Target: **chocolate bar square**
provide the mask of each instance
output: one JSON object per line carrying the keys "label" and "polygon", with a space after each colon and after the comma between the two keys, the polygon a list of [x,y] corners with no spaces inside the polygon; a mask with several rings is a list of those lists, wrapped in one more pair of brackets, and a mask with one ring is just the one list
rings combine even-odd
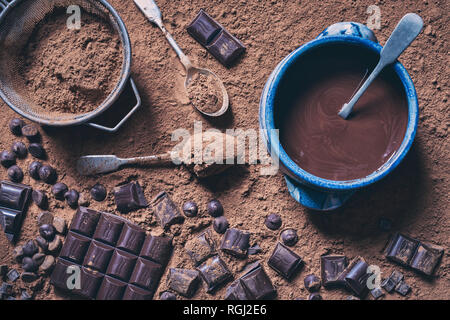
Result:
{"label": "chocolate bar square", "polygon": [[169,271],[168,284],[169,288],[188,298],[192,297],[197,289],[199,282],[199,272],[194,270],[174,268],[170,268]]}
{"label": "chocolate bar square", "polygon": [[198,265],[210,257],[214,255],[215,251],[215,246],[214,242],[211,237],[209,231],[206,231],[201,234],[195,237],[191,240],[187,242],[185,246],[186,252],[193,261],[195,265]]}
{"label": "chocolate bar square", "polygon": [[410,266],[415,270],[419,272],[428,276],[432,276],[440,261],[442,257],[444,252],[443,248],[439,246],[435,246],[422,243],[418,246],[415,254],[410,262]]}
{"label": "chocolate bar square", "polygon": [[232,278],[232,275],[225,263],[218,255],[216,255],[199,266],[198,269],[202,277],[206,283],[208,287],[207,292],[211,293],[218,289],[221,286]]}
{"label": "chocolate bar square", "polygon": [[162,192],[156,196],[152,203],[153,210],[162,227],[166,229],[174,224],[181,223],[185,220],[177,206],[166,192]]}
{"label": "chocolate bar square", "polygon": [[138,182],[133,182],[131,183],[117,187],[114,190],[115,201],[117,208],[121,213],[125,213],[139,209],[147,207],[148,203],[143,192],[142,188]]}
{"label": "chocolate bar square", "polygon": [[386,279],[383,280],[381,284],[381,287],[389,293],[391,293],[395,288],[398,283],[402,281],[404,277],[403,274],[397,271],[393,271],[391,275]]}
{"label": "chocolate bar square", "polygon": [[275,248],[271,256],[268,261],[268,265],[278,273],[288,280],[291,279],[298,269],[302,266],[303,262],[301,258],[295,253],[283,244],[278,243]]}
{"label": "chocolate bar square", "polygon": [[419,241],[404,235],[400,234],[396,234],[391,240],[387,248],[387,252],[386,257],[389,259],[405,266],[409,265],[412,258],[415,253],[417,248],[419,244]]}
{"label": "chocolate bar square", "polygon": [[363,297],[366,295],[368,290],[367,281],[370,275],[367,271],[368,265],[363,258],[357,256],[350,264],[349,268],[346,269],[345,274],[346,272],[345,279],[346,283],[348,287],[354,292],[356,296]]}
{"label": "chocolate bar square", "polygon": [[324,287],[329,287],[342,285],[344,284],[343,280],[339,280],[339,277],[348,265],[348,260],[346,256],[340,255],[327,255],[325,256],[321,256],[321,273],[322,283]]}
{"label": "chocolate bar square", "polygon": [[410,292],[411,288],[405,281],[401,281],[400,284],[399,282],[395,288],[396,293],[397,292],[403,296],[405,296]]}
{"label": "chocolate bar square", "polygon": [[[171,253],[172,249],[171,238],[146,236],[145,231],[127,220],[115,215],[79,208],[72,221],[71,226],[51,277],[51,283],[56,287],[78,295],[84,298],[102,300],[100,299],[146,300],[152,298],[156,290]],[[80,270],[81,287],[72,289],[68,287],[67,281],[73,272],[66,273],[70,267]]]}
{"label": "chocolate bar square", "polygon": [[234,228],[229,228],[226,232],[223,237],[221,245],[221,250],[236,257],[240,258],[244,258],[247,256],[247,252],[250,245],[250,233],[239,230]]}
{"label": "chocolate bar square", "polygon": [[211,17],[202,9],[201,9],[196,17],[193,21],[187,28],[187,32],[203,46],[207,46],[217,35],[223,28]]}
{"label": "chocolate bar square", "polygon": [[384,294],[380,287],[375,287],[377,288],[372,289],[370,292],[374,299],[376,300],[382,297],[383,295],[384,297]]}

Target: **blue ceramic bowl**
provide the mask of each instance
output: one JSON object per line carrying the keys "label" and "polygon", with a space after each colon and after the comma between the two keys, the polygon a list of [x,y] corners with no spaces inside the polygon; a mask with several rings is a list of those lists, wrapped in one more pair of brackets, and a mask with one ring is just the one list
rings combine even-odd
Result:
{"label": "blue ceramic bowl", "polygon": [[331,26],[326,29],[314,40],[300,47],[283,59],[271,74],[266,84],[261,97],[259,118],[267,149],[272,157],[279,160],[280,168],[284,174],[289,191],[293,198],[308,208],[324,211],[336,209],[343,205],[357,190],[368,186],[378,181],[394,170],[404,158],[412,145],[416,133],[418,122],[418,104],[417,97],[413,82],[403,65],[397,62],[392,67],[403,86],[408,105],[408,123],[404,139],[399,149],[381,168],[364,178],[345,181],[336,181],[320,178],[305,171],[292,160],[283,148],[277,134],[270,134],[276,127],[274,114],[277,104],[276,94],[281,81],[288,71],[305,53],[323,46],[330,47],[330,54],[332,54],[332,46],[345,44],[360,46],[377,54],[381,52],[382,46],[378,44],[375,36],[372,31],[362,24],[350,22],[343,22]]}

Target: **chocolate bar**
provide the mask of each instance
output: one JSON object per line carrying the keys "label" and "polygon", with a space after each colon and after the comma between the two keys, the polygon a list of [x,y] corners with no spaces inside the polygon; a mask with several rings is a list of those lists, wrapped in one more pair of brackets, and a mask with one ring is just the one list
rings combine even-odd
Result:
{"label": "chocolate bar", "polygon": [[229,68],[239,56],[245,52],[246,48],[237,38],[232,35],[222,26],[210,16],[205,11],[201,9],[194,21],[187,27],[187,32],[204,47],[221,63],[225,66]]}
{"label": "chocolate bar", "polygon": [[386,257],[390,260],[411,268],[417,272],[431,277],[435,272],[440,262],[444,252],[443,248],[439,246],[424,243],[416,239],[398,233],[392,237],[387,246],[386,251]]}
{"label": "chocolate bar", "polygon": [[224,261],[217,255],[206,261],[197,268],[207,285],[207,292],[212,293],[225,283],[230,280],[233,276],[226,265]]}
{"label": "chocolate bar", "polygon": [[259,262],[255,262],[247,267],[243,276],[232,283],[226,290],[225,300],[260,300],[273,298],[276,294],[276,291],[270,279]]}
{"label": "chocolate bar", "polygon": [[343,280],[339,280],[339,277],[348,265],[348,261],[346,256],[340,255],[327,255],[325,256],[321,256],[321,272],[322,282],[325,287],[329,287],[338,286],[343,284]]}
{"label": "chocolate bar", "polygon": [[174,224],[181,223],[184,221],[184,218],[176,204],[175,204],[167,193],[163,191],[159,194],[155,198],[152,203],[153,211],[158,219],[161,225],[165,230],[169,227]]}
{"label": "chocolate bar", "polygon": [[22,223],[28,207],[32,192],[32,188],[26,185],[14,183],[6,181],[2,181],[0,184],[0,223],[7,238],[11,242],[15,242],[20,231]]}
{"label": "chocolate bar", "polygon": [[168,284],[169,288],[188,298],[192,297],[198,287],[200,280],[199,276],[199,272],[194,270],[174,268],[170,268],[169,271]]}
{"label": "chocolate bar", "polygon": [[246,232],[233,228],[227,230],[223,238],[221,245],[221,250],[238,258],[244,258],[247,256],[247,252],[250,245],[250,233]]}
{"label": "chocolate bar", "polygon": [[295,253],[283,244],[278,243],[275,248],[271,256],[268,261],[268,265],[278,273],[288,280],[291,279],[298,269],[302,266],[303,262],[301,258]]}
{"label": "chocolate bar", "polygon": [[[108,300],[144,300],[152,299],[171,254],[172,248],[171,239],[164,237],[158,237],[147,235],[143,229],[123,218],[112,214],[95,211],[84,207],[80,207],[73,218],[65,241],[51,276],[51,283],[57,287],[87,299]],[[79,270],[80,282],[80,287],[69,288],[67,282],[72,274]]]}
{"label": "chocolate bar", "polygon": [[206,231],[201,234],[197,236],[193,239],[187,242],[185,246],[186,251],[189,256],[193,261],[196,266],[200,264],[210,257],[214,255],[215,251],[215,246],[214,242],[211,237],[209,231]]}
{"label": "chocolate bar", "polygon": [[114,190],[115,201],[118,211],[125,213],[139,209],[144,208],[148,206],[147,200],[146,200],[142,189],[138,182],[130,183],[126,185],[117,187]]}
{"label": "chocolate bar", "polygon": [[356,296],[363,297],[367,294],[368,289],[367,284],[367,280],[371,274],[367,272],[368,265],[364,259],[360,257],[356,257],[350,264],[350,267],[345,271],[346,275],[345,276],[345,280],[348,288],[349,288],[354,292]]}

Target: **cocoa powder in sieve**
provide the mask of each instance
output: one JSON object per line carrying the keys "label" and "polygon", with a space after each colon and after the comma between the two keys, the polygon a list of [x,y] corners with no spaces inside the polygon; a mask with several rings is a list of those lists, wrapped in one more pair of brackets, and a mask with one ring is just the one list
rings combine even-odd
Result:
{"label": "cocoa powder in sieve", "polygon": [[24,62],[23,75],[26,87],[35,103],[46,112],[59,113],[85,113],[96,109],[112,91],[119,79],[122,66],[122,50],[120,38],[109,23],[102,18],[81,10],[81,29],[68,29],[67,22],[68,16],[63,8],[56,8],[53,12],[46,16],[36,27],[23,51],[22,58]]}

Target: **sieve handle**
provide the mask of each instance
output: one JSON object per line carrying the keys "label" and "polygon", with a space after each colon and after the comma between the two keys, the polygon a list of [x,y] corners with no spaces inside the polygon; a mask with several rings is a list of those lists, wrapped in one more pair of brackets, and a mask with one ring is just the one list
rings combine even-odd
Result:
{"label": "sieve handle", "polygon": [[134,93],[136,98],[137,103],[136,104],[124,118],[114,127],[113,128],[104,126],[94,123],[88,123],[86,124],[97,129],[113,133],[119,130],[122,125],[134,114],[141,105],[141,98],[135,83],[132,78],[130,78],[130,82]]}

